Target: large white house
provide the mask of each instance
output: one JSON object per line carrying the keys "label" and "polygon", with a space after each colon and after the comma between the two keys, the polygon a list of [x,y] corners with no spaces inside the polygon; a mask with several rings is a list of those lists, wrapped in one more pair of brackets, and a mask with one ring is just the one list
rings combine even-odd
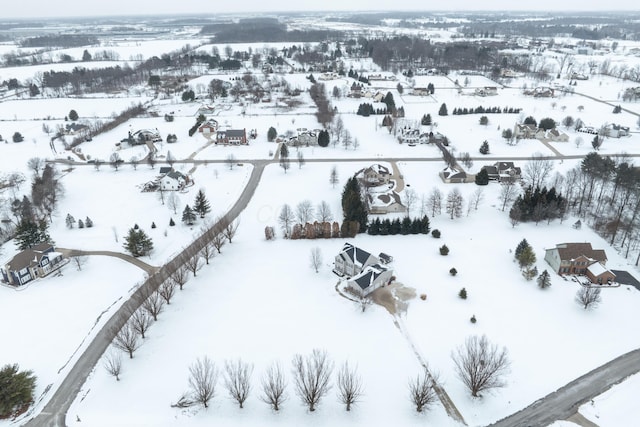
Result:
{"label": "large white house", "polygon": [[[387,266],[382,266],[383,262],[377,257],[364,250],[357,247],[349,243],[345,243],[340,253],[335,257],[334,266],[334,272],[341,276],[345,276],[349,279],[347,283],[348,288],[354,293],[362,297],[365,297],[378,288],[387,285],[391,280],[393,274],[393,270]],[[385,263],[392,258],[385,254]]]}

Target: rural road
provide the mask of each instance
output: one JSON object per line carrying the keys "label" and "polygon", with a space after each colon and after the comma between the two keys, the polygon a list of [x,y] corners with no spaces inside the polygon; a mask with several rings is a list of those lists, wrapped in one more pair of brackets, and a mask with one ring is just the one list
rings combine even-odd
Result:
{"label": "rural road", "polygon": [[565,420],[577,413],[580,406],[632,375],[640,371],[640,348],[621,356],[591,371],[516,413],[492,424],[488,427],[530,427],[546,426],[558,420]]}
{"label": "rural road", "polygon": [[80,391],[88,376],[96,366],[103,353],[109,346],[114,336],[114,331],[121,329],[128,319],[128,314],[136,310],[141,304],[143,300],[142,296],[153,292],[175,271],[194,253],[198,251],[229,223],[235,220],[248,204],[254,194],[267,162],[255,163],[248,182],[241,195],[226,215],[210,228],[214,233],[205,233],[175,257],[149,277],[123,305],[111,316],[77,360],[60,385],[55,391],[40,413],[27,421],[24,425],[30,427],[61,427],[65,426],[66,413]]}
{"label": "rural road", "polygon": [[[252,163],[254,168],[243,192],[227,214],[210,228],[214,233],[205,233],[161,268],[147,266],[152,272],[147,280],[109,319],[80,356],[40,413],[23,424],[29,427],[65,427],[66,413],[80,391],[88,376],[96,366],[103,353],[109,346],[116,331],[120,329],[128,319],[127,313],[134,311],[141,305],[142,297],[158,289],[161,284],[189,258],[189,254],[197,253],[215,234],[240,215],[251,199],[260,181],[265,165],[277,162],[272,159],[256,160],[236,160],[240,163]],[[581,377],[516,413],[491,425],[490,427],[537,426],[545,426],[557,420],[563,420],[575,415],[580,405],[640,370],[640,349],[619,357]],[[381,157],[338,159],[310,159],[306,162],[329,163],[363,161],[375,162],[386,161],[404,161],[408,162],[423,161],[443,161],[440,157],[421,158],[411,157],[390,158]],[[223,163],[227,160],[214,161],[208,160],[183,160],[175,163],[190,163],[194,165],[212,163]],[[547,159],[581,159],[582,155],[570,156],[548,156]],[[490,160],[530,160],[530,157],[514,157],[494,158]],[[90,165],[65,161],[56,162],[75,166]],[[640,157],[640,154],[632,154],[631,157]]]}

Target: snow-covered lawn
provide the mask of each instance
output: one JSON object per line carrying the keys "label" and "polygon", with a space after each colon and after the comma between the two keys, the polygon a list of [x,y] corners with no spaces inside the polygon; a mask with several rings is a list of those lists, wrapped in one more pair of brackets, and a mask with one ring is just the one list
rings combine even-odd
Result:
{"label": "snow-covered lawn", "polygon": [[640,409],[637,404],[637,390],[640,389],[640,373],[630,377],[620,384],[613,387],[606,392],[580,407],[580,413],[601,427],[630,426],[635,424],[634,420],[637,420],[640,416]]}
{"label": "snow-covered lawn", "polygon": [[[264,241],[264,226],[277,226],[277,215],[284,202],[294,206],[305,198],[317,203],[327,199],[338,218],[340,187],[332,189],[328,181],[330,164],[309,164],[286,174],[276,165],[269,166],[250,205],[241,217],[241,226],[235,241],[190,281],[154,327],[133,361],[125,360],[122,380],[118,383],[99,365],[69,414],[93,425],[156,425],[171,421],[183,425],[223,424],[228,425],[389,425],[453,425],[439,404],[427,415],[416,416],[407,399],[407,379],[419,372],[418,362],[409,345],[410,340],[439,377],[469,425],[484,425],[524,407],[576,377],[636,346],[629,337],[638,335],[640,328],[628,320],[640,302],[640,292],[627,286],[603,290],[603,305],[592,311],[584,311],[573,301],[577,285],[552,274],[552,287],[544,292],[522,278],[510,252],[525,237],[536,251],[538,271],[545,270],[544,249],[561,242],[586,241],[607,250],[609,267],[636,270],[609,248],[604,241],[587,229],[574,230],[570,219],[561,224],[541,225],[523,224],[513,229],[504,213],[497,210],[497,185],[485,187],[485,200],[468,216],[451,221],[443,214],[432,219],[432,227],[443,231],[440,240],[427,236],[361,236],[347,240],[375,254],[382,251],[394,256],[394,272],[398,281],[427,295],[426,301],[414,298],[400,318],[406,337],[393,324],[393,319],[382,307],[374,306],[364,313],[334,292],[337,277],[331,273],[331,261],[346,240],[288,241],[280,238],[272,242]],[[280,361],[288,368],[293,354],[310,352],[314,348],[326,349],[338,364],[347,359],[357,364],[366,384],[364,400],[350,415],[341,410],[332,391],[315,414],[306,414],[289,385],[290,399],[280,414],[272,414],[258,398],[260,377],[272,359]],[[188,365],[198,356],[209,355],[220,366],[228,359],[240,357],[254,364],[253,393],[243,410],[237,409],[220,383],[217,396],[210,410],[185,411],[169,408],[187,388]],[[454,372],[450,354],[470,334],[486,334],[491,341],[508,348],[512,364],[506,389],[485,393],[483,399],[472,400]],[[431,175],[436,165],[419,163],[401,170],[419,194],[437,184],[446,194],[452,187],[424,178]],[[324,255],[323,269],[316,275],[309,266],[309,251],[317,245]],[[342,163],[338,165],[342,181],[362,165]],[[452,250],[446,258],[437,254],[442,243]],[[459,186],[465,198],[478,187]],[[467,301],[457,297],[462,286],[469,292]],[[459,271],[456,277],[449,276],[451,266]],[[468,322],[474,313],[479,323]]]}

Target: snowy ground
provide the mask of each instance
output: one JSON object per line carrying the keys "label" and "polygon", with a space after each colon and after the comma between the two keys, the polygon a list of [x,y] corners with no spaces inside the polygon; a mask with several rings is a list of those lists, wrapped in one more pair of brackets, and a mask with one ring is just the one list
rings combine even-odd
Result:
{"label": "snowy ground", "polygon": [[[415,415],[407,398],[407,379],[419,373],[418,361],[408,344],[411,340],[439,377],[469,425],[482,425],[508,415],[601,364],[637,346],[638,324],[629,321],[637,310],[640,294],[633,288],[605,289],[601,308],[586,313],[573,302],[576,284],[553,276],[553,286],[544,292],[522,279],[510,253],[523,237],[536,249],[538,271],[545,270],[544,249],[561,242],[586,241],[607,251],[609,267],[639,272],[586,227],[579,231],[571,228],[574,218],[560,223],[511,226],[499,206],[497,185],[486,186],[480,208],[462,219],[450,220],[443,214],[432,219],[432,227],[443,231],[440,241],[427,236],[359,236],[352,241],[372,253],[385,252],[394,255],[397,280],[427,295],[427,300],[413,299],[400,323],[409,335],[402,335],[387,312],[375,305],[365,313],[335,293],[331,262],[345,240],[264,242],[264,226],[278,227],[277,215],[284,202],[294,207],[302,200],[328,201],[337,220],[341,219],[340,194],[347,177],[371,163],[357,162],[357,158],[440,158],[434,146],[402,146],[380,124],[383,116],[361,117],[354,114],[361,100],[332,99],[352,136],[358,138],[359,148],[337,146],[301,148],[305,158],[354,160],[335,164],[342,183],[334,188],[328,183],[332,163],[308,163],[298,170],[295,148],[291,149],[292,166],[286,175],[277,165],[268,166],[251,204],[242,215],[237,239],[195,277],[166,309],[132,362],[125,360],[122,382],[116,383],[99,365],[71,410],[67,423],[75,425],[76,416],[91,425],[290,425],[453,425],[440,405],[425,415]],[[98,171],[91,167],[60,168],[66,192],[51,227],[51,235],[60,247],[122,251],[122,237],[135,222],[152,236],[156,249],[145,261],[159,266],[194,238],[201,224],[189,228],[180,224],[181,211],[203,187],[213,206],[212,218],[227,211],[240,194],[252,169],[248,163],[229,171],[224,164],[199,165],[192,175],[196,184],[180,196],[177,214],[161,204],[155,193],[141,193],[138,186],[156,177],[158,168],[123,166],[117,173],[106,164]],[[39,281],[20,291],[0,286],[0,314],[18,327],[0,329],[0,343],[19,343],[0,347],[0,365],[16,361],[38,375],[37,395],[62,378],[69,360],[105,310],[113,310],[143,277],[141,271],[119,260],[93,257],[81,273],[70,264],[63,268],[63,276]],[[436,123],[432,129],[448,136],[455,151],[478,157],[480,144],[487,139],[492,153],[469,169],[473,174],[494,158],[553,153],[536,139],[507,146],[500,133],[528,115],[560,121],[568,114],[596,127],[606,121],[636,128],[637,117],[627,113],[613,115],[610,106],[576,95],[540,100],[520,95],[522,86],[535,87],[533,80],[519,79],[493,97],[480,98],[454,90],[451,80],[465,81],[461,76],[415,78],[420,87],[433,82],[437,88],[433,98],[398,94],[395,82],[374,83],[371,88],[393,93],[397,106],[404,106],[407,118],[416,121],[429,112]],[[84,153],[106,161],[129,130],[148,128],[178,135],[177,144],[157,143],[160,161],[169,152],[178,159],[223,160],[231,153],[238,159],[268,159],[278,146],[265,139],[271,125],[281,134],[301,127],[318,128],[307,94],[301,109],[284,113],[272,103],[241,106],[225,99],[215,119],[232,128],[258,129],[258,138],[245,147],[210,147],[201,135],[187,136],[199,104],[171,100],[156,101],[159,117],[137,118],[80,146]],[[293,354],[310,352],[314,348],[325,348],[338,365],[345,359],[357,364],[365,382],[365,397],[352,413],[343,413],[331,391],[316,414],[308,414],[298,403],[289,381],[289,400],[280,414],[273,414],[258,398],[259,378],[272,360],[279,360],[288,369]],[[0,144],[0,171],[20,171],[29,177],[25,161],[34,156],[53,158],[43,120],[55,127],[72,107],[86,120],[109,116],[146,97],[104,99],[88,98],[11,101],[0,103],[0,134],[9,142]],[[254,390],[244,411],[237,410],[221,386],[209,411],[180,411],[170,407],[187,387],[187,366],[205,353],[222,366],[225,359],[240,357],[255,364]],[[470,334],[485,334],[494,342],[508,347],[513,363],[506,388],[472,401],[455,375],[449,353]],[[437,175],[443,163],[402,161],[398,163],[406,181],[419,196],[438,186],[445,194],[455,187],[442,184]],[[640,104],[618,103],[617,94],[630,84],[603,77],[579,83],[576,89],[640,113]],[[478,125],[480,115],[452,116],[453,109],[480,105],[524,108],[521,114],[489,115],[489,126]],[[566,129],[571,142],[551,144],[563,154],[586,154],[592,150],[589,136]],[[606,139],[601,153],[640,153],[640,137],[636,134],[626,139]],[[593,413],[605,420],[620,413],[606,405],[624,394],[598,399]],[[64,222],[67,212],[80,219],[90,216],[94,229],[66,229]],[[316,275],[308,266],[309,251],[317,245],[324,255],[323,269]],[[304,74],[283,75],[295,89],[310,86]],[[121,158],[144,157],[146,148],[122,146]],[[134,55],[148,45],[122,45],[121,57]],[[157,52],[180,48],[180,40],[153,45]],[[469,87],[490,85],[484,77],[469,76]],[[472,185],[457,186],[467,200],[478,187]],[[351,83],[342,79],[325,83],[328,91]],[[216,74],[190,81],[190,86],[206,85]],[[556,170],[564,172],[576,162],[555,162]],[[26,137],[19,145],[9,141],[16,130]],[[35,67],[22,67],[20,79],[35,74]],[[2,259],[12,256],[13,246],[3,245]],[[452,250],[446,258],[437,253],[442,243]],[[447,103],[449,116],[437,116],[441,103]],[[465,302],[456,296],[463,286],[470,296]],[[174,111],[175,122],[164,122],[163,114]],[[193,165],[185,163],[176,168],[189,173]],[[448,274],[451,266],[460,272],[455,278]],[[579,148],[574,142],[578,136],[585,140]],[[472,314],[479,320],[474,326],[468,321]],[[625,383],[637,391],[637,381]]]}

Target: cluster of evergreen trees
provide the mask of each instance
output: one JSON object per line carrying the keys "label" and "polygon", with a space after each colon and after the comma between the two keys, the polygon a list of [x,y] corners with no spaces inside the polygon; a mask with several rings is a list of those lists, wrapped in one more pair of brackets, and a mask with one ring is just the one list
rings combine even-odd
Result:
{"label": "cluster of evergreen trees", "polygon": [[367,117],[371,115],[385,115],[389,113],[389,112],[386,108],[382,109],[381,108],[375,109],[373,108],[372,104],[368,103],[361,103],[358,108],[357,113],[357,115]]}
{"label": "cluster of evergreen trees", "polygon": [[537,187],[534,189],[528,187],[523,194],[518,196],[514,203],[510,212],[510,218],[515,221],[524,222],[535,221],[537,223],[545,220],[549,222],[554,219],[563,217],[567,207],[566,199],[553,187],[550,189]]}
{"label": "cluster of evergreen trees", "polygon": [[132,256],[137,257],[148,255],[153,249],[153,241],[136,223],[133,228],[129,229],[128,233],[125,237],[124,249],[131,253]]}
{"label": "cluster of evergreen trees", "polygon": [[66,224],[68,228],[73,228],[76,223],[79,229],[88,228],[92,228],[93,226],[93,221],[87,216],[85,220],[80,219],[76,221],[75,216],[74,218],[71,214],[67,214],[65,221]]}
{"label": "cluster of evergreen trees", "polygon": [[454,108],[452,114],[455,115],[480,114],[502,114],[500,113],[509,114],[518,114],[523,109],[519,108],[507,107],[502,108],[494,106],[495,107],[485,107],[479,106],[475,108]]}
{"label": "cluster of evergreen trees", "polygon": [[367,231],[369,235],[394,235],[399,234],[403,235],[414,234],[428,234],[430,230],[430,223],[428,217],[426,215],[421,218],[416,218],[412,219],[407,216],[401,220],[397,218],[393,220],[388,219],[381,220],[378,218],[370,223]]}
{"label": "cluster of evergreen trees", "polygon": [[367,77],[358,75],[358,73],[352,69],[350,69],[347,75],[348,75],[348,77],[352,78],[360,82],[367,84],[369,84],[369,80]]}
{"label": "cluster of evergreen trees", "polygon": [[201,189],[197,192],[192,209],[187,203],[183,211],[182,218],[183,222],[188,225],[193,225],[198,215],[203,219],[211,210],[210,202],[208,200],[203,190]]}

